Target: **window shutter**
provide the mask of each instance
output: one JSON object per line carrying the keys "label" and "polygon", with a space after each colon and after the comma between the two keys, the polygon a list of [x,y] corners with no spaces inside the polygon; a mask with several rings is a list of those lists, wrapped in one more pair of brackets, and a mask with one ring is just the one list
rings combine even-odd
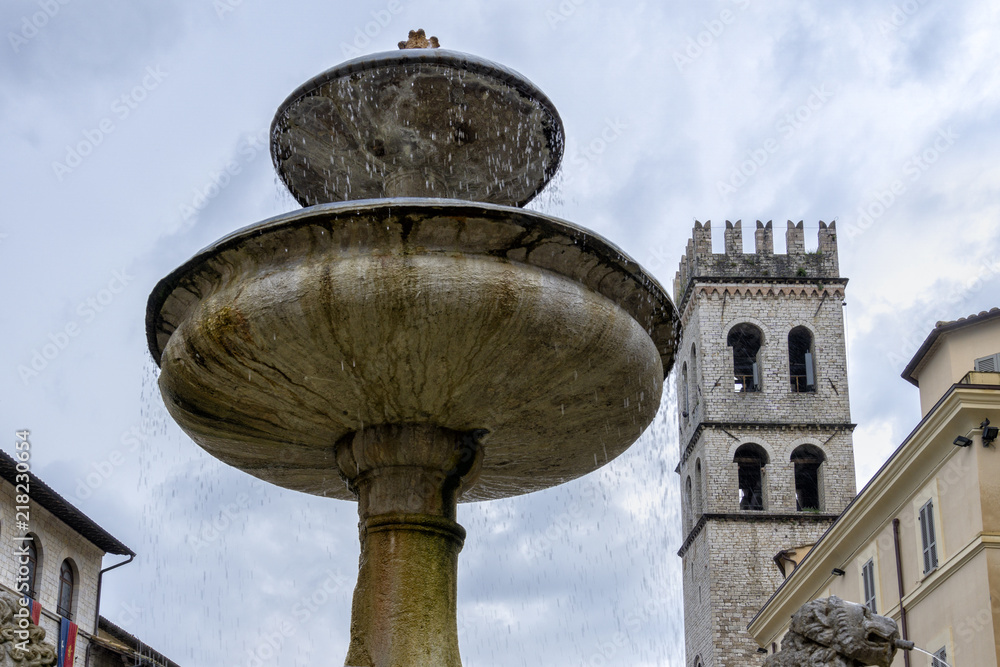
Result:
{"label": "window shutter", "polygon": [[926,504],[920,510],[919,518],[921,526],[921,534],[923,551],[924,569],[925,574],[934,569],[937,565],[936,541],[935,536],[933,520],[933,505],[931,500],[928,500]]}
{"label": "window shutter", "polygon": [[1000,372],[1000,352],[983,358],[976,359],[974,363],[974,372],[987,372],[991,373],[996,372]]}
{"label": "window shutter", "polygon": [[873,613],[877,613],[876,602],[874,574],[874,566],[873,559],[869,559],[862,567],[862,574],[865,604]]}
{"label": "window shutter", "polygon": [[813,365],[812,352],[805,352],[806,385],[810,387],[815,386],[815,373]]}

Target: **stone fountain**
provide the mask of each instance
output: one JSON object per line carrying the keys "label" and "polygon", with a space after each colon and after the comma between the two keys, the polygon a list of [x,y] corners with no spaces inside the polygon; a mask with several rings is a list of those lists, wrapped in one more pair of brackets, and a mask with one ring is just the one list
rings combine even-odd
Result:
{"label": "stone fountain", "polygon": [[659,406],[663,381],[672,364],[678,323],[675,308],[660,285],[613,244],[579,226],[523,208],[554,175],[563,153],[563,125],[549,98],[517,72],[471,55],[440,49],[419,30],[399,50],[350,60],[304,83],[279,108],[271,128],[271,152],[277,172],[293,196],[306,208],[242,228],[199,253],[156,285],[147,307],[148,348],[161,369],[159,384],[168,411],[190,437],[217,459],[284,488],[358,502],[361,553],[347,666],[460,666],[456,624],[456,563],[466,532],[456,521],[456,503],[514,496],[558,485],[593,471],[623,453],[649,425]]}
{"label": "stone fountain", "polygon": [[897,625],[893,619],[875,614],[865,605],[845,601],[835,596],[809,601],[793,615],[788,631],[782,640],[781,650],[765,660],[764,667],[891,667],[898,649],[914,650],[913,642],[901,639]]}

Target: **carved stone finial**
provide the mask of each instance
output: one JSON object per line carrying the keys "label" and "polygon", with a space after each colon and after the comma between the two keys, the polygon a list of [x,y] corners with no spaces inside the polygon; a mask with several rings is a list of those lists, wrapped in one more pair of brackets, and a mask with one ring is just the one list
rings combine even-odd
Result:
{"label": "carved stone finial", "polygon": [[432,36],[428,39],[423,28],[416,30],[410,30],[408,40],[398,42],[399,49],[430,48],[440,48],[438,37]]}
{"label": "carved stone finial", "polygon": [[889,618],[873,614],[866,606],[845,601],[835,596],[805,603],[792,617],[792,622],[782,642],[780,651],[767,658],[764,667],[840,667],[844,665],[890,667],[898,647],[912,645],[899,639],[899,634],[895,621]]}

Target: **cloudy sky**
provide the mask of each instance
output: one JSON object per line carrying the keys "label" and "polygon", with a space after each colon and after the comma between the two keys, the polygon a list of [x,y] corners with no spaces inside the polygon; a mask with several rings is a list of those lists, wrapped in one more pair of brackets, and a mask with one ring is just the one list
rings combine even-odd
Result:
{"label": "cloudy sky", "polygon": [[[275,181],[265,134],[276,108],[298,84],[353,55],[394,49],[410,28],[424,27],[449,49],[470,52],[519,70],[543,90],[560,110],[568,140],[563,172],[533,207],[588,227],[616,243],[669,286],[694,220],[774,220],[779,251],[786,219],[805,220],[809,248],[820,220],[838,222],[842,274],[851,279],[845,308],[859,488],[918,421],[917,392],[898,375],[934,323],[1000,305],[1000,131],[1000,6],[984,0],[877,0],[830,3],[746,0],[687,3],[583,0],[449,3],[415,0],[337,2],[237,0],[5,0],[0,6],[0,123],[4,127],[0,269],[3,273],[0,414],[7,433],[31,428],[35,472],[138,553],[136,562],[107,575],[102,612],[183,665],[247,664],[279,644],[281,665],[338,664],[345,653],[357,554],[355,506],[273,488],[211,460],[164,416],[144,338],[145,299],[156,282],[202,247],[235,229],[298,207]],[[598,473],[548,492],[459,508],[469,536],[461,561],[459,613],[465,665],[682,665],[676,421],[669,395],[656,422],[631,450]]]}

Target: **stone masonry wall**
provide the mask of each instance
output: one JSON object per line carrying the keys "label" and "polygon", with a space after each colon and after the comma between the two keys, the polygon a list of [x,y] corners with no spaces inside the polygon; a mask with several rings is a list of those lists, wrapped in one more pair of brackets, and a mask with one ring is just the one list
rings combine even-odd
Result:
{"label": "stone masonry wall", "polygon": [[[687,363],[689,403],[698,407],[687,417],[680,416],[682,454],[698,424],[702,422],[814,423],[850,423],[850,416],[842,304],[845,294],[842,285],[806,286],[776,282],[767,285],[713,284],[696,284],[682,312],[682,335],[677,364],[681,370]],[[740,393],[734,391],[732,349],[726,344],[730,328],[747,322],[760,329],[763,339],[760,355],[760,391]],[[816,392],[792,392],[790,379],[788,341],[789,331],[801,325],[812,334]],[[683,375],[676,373],[679,397],[684,395]],[[697,355],[691,359],[692,346]]]}
{"label": "stone masonry wall", "polygon": [[[84,633],[95,633],[94,621],[96,612],[98,576],[104,552],[36,503],[30,502],[30,533],[36,536],[36,545],[39,555],[37,598],[43,608],[40,626],[47,631],[46,640],[54,645],[58,643],[59,625],[57,612],[60,568],[63,561],[68,558],[76,565],[76,587],[72,609],[72,619]],[[18,562],[15,551],[21,544],[14,539],[23,535],[25,531],[17,529],[15,522],[15,487],[5,480],[0,479],[0,585],[15,591]],[[74,664],[80,667],[84,664],[87,640],[80,634]]]}
{"label": "stone masonry wall", "polygon": [[692,558],[692,577],[689,583],[686,567],[684,584],[687,666],[694,665],[695,657],[700,655],[704,667],[752,667],[764,662],[756,653],[758,646],[745,627],[783,579],[771,556],[791,544],[808,544],[814,542],[833,522],[832,518],[813,520],[805,523],[794,520],[772,520],[752,522],[737,520],[715,520],[708,523],[696,541],[701,542],[697,556]]}

